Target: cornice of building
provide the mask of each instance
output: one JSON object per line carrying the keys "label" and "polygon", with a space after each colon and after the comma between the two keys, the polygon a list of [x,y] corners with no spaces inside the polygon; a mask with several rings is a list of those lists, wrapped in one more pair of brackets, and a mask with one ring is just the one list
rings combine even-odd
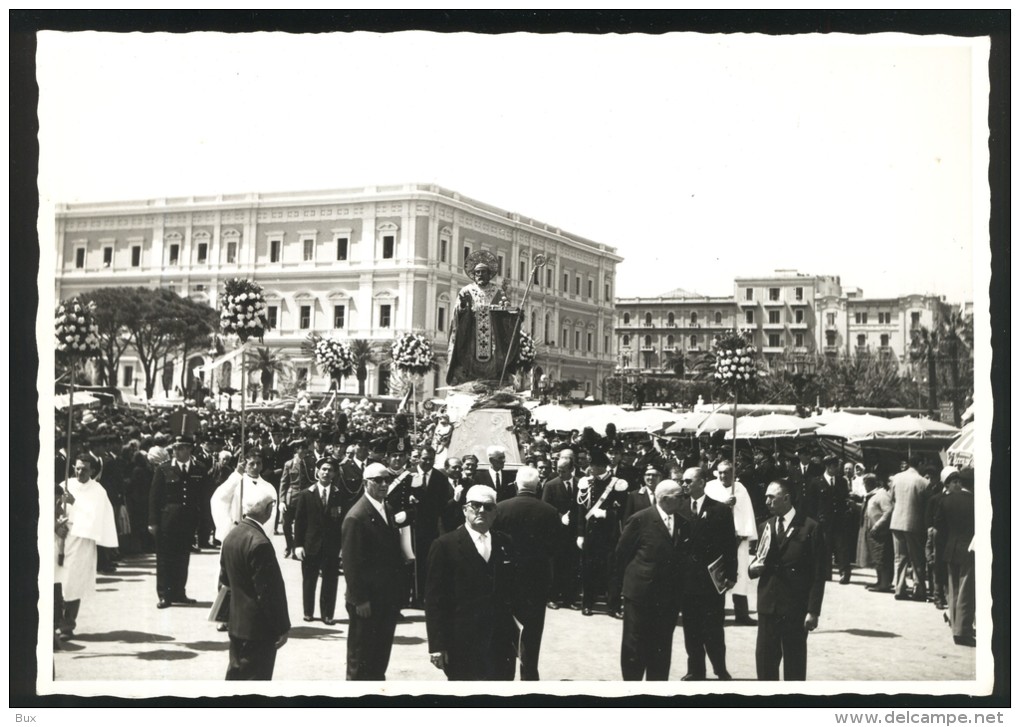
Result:
{"label": "cornice of building", "polygon": [[351,204],[405,200],[424,200],[446,204],[506,225],[546,236],[618,263],[623,261],[615,247],[576,235],[544,222],[479,201],[435,184],[409,183],[394,185],[381,185],[353,188],[281,192],[261,192],[82,203],[60,203],[55,206],[57,220],[108,215],[163,214],[243,209],[256,210],[263,208],[285,206],[316,206],[330,204]]}

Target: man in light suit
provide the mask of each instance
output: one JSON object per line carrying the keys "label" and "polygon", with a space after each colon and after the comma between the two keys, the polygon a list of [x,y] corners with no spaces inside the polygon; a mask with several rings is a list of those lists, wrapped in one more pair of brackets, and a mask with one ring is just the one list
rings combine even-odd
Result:
{"label": "man in light suit", "polygon": [[[682,603],[684,640],[688,658],[687,674],[681,679],[687,681],[704,681],[706,674],[706,654],[719,680],[732,679],[726,667],[724,629],[724,594],[736,582],[737,542],[732,514],[728,507],[706,496],[704,470],[696,467],[685,470],[682,477],[682,489],[689,496],[678,509],[683,598]],[[722,594],[717,588],[709,571],[709,566],[721,562],[724,587]]]}
{"label": "man in light suit", "polygon": [[[925,494],[929,484],[919,471],[924,466],[924,458],[914,454],[910,459],[908,469],[890,478],[890,496],[893,507],[890,523],[894,541],[895,573],[894,578],[895,596],[897,600],[926,601],[926,571],[925,544],[927,531],[925,523]],[[908,593],[907,578],[908,565],[913,569],[913,594]]]}
{"label": "man in light suit", "polygon": [[545,621],[546,603],[550,596],[552,584],[552,556],[562,526],[559,515],[553,506],[540,500],[537,495],[539,480],[538,470],[529,466],[518,469],[516,481],[518,492],[516,497],[498,503],[494,529],[512,537],[517,558],[517,584],[514,594],[513,608],[514,616],[521,625],[520,654],[522,681],[539,681],[538,661]]}
{"label": "man in light suit", "polygon": [[342,496],[333,484],[339,468],[336,460],[331,457],[324,457],[316,462],[316,484],[298,493],[294,501],[294,555],[302,564],[302,595],[304,620],[308,622],[314,619],[315,593],[320,576],[322,583],[319,602],[321,619],[325,625],[333,625],[339,576],[339,560],[341,548]]}
{"label": "man in light suit", "polygon": [[349,619],[349,630],[347,642],[347,680],[383,681],[389,662],[397,620],[406,595],[404,585],[405,563],[398,532],[393,525],[392,514],[385,505],[387,488],[392,475],[388,468],[378,463],[371,463],[363,469],[364,494],[345,517],[342,527],[342,552],[346,585],[345,601]]}
{"label": "man in light suit", "polygon": [[226,674],[226,680],[271,680],[273,674],[277,650],[285,644],[290,626],[285,587],[276,554],[266,529],[274,511],[275,496],[255,489],[245,492],[243,505],[244,519],[229,532],[222,543],[220,583],[230,588],[228,631],[230,641],[229,664]]}
{"label": "man in light suit", "polygon": [[770,484],[766,492],[766,503],[772,516],[766,523],[755,559],[748,570],[752,578],[760,577],[758,588],[758,629],[756,649],[757,676],[759,680],[778,680],[781,661],[785,681],[806,680],[807,648],[807,634],[817,627],[826,579],[829,572],[829,558],[824,537],[817,522],[793,507],[790,484],[780,479]]}
{"label": "man in light suit", "polygon": [[512,615],[512,607],[516,576],[514,556],[510,537],[491,528],[496,515],[496,492],[491,488],[476,484],[467,492],[464,509],[466,525],[442,536],[434,542],[429,555],[425,610],[429,652],[432,664],[444,671],[449,680],[513,681],[515,673],[515,645],[518,641],[518,631]]}
{"label": "man in light suit", "polygon": [[488,446],[486,452],[490,466],[490,470],[479,470],[473,474],[475,484],[485,485],[497,491],[498,502],[514,497],[517,491],[514,482],[516,475],[516,470],[509,470],[505,468],[506,454],[505,448],[499,445]]}
{"label": "man in light suit", "polygon": [[681,487],[670,479],[658,484],[654,491],[655,506],[642,509],[628,520],[616,548],[617,573],[622,573],[622,592],[624,600],[621,666],[623,680],[668,680],[671,662],[672,642],[682,600],[680,551],[678,545],[678,513],[682,500]]}

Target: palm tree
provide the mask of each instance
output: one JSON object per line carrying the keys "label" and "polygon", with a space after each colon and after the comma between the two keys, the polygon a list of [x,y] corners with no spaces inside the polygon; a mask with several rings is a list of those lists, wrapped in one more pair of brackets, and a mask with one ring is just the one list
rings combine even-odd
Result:
{"label": "palm tree", "polygon": [[941,341],[940,351],[944,358],[948,358],[950,369],[951,399],[953,408],[954,424],[959,427],[961,423],[961,407],[962,399],[960,387],[960,372],[959,367],[961,354],[973,349],[973,318],[965,314],[961,308],[954,308],[945,312],[941,318],[939,325],[939,330]]}
{"label": "palm tree", "polygon": [[365,384],[368,373],[367,369],[368,365],[378,363],[377,351],[369,341],[362,339],[355,339],[350,342],[351,350],[355,364],[355,374],[358,381],[358,396],[365,396]]}
{"label": "palm tree", "polygon": [[911,360],[916,363],[926,362],[928,371],[928,409],[935,412],[938,408],[937,399],[937,385],[936,358],[939,347],[939,334],[937,329],[929,329],[923,325],[912,331],[912,338],[910,352]]}
{"label": "palm tree", "polygon": [[268,399],[267,395],[272,389],[274,375],[289,373],[292,367],[290,361],[281,354],[267,347],[258,347],[247,352],[244,364],[247,372],[259,374],[263,397]]}

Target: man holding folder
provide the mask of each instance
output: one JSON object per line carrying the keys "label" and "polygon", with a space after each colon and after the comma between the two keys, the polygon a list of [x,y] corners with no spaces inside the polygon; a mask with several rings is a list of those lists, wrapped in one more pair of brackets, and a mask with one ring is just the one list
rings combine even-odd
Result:
{"label": "man holding folder", "polygon": [[698,681],[706,679],[706,654],[715,673],[720,680],[732,679],[726,668],[724,632],[724,593],[734,585],[737,575],[737,543],[732,514],[727,506],[706,497],[704,471],[698,467],[686,469],[682,478],[682,488],[689,498],[679,506],[681,563],[683,591],[682,602],[684,640],[688,658],[688,670],[682,681]]}

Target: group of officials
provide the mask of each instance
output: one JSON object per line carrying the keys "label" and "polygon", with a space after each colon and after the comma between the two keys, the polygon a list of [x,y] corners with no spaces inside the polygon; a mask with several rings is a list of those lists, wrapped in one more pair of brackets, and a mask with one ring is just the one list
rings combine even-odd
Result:
{"label": "group of officials", "polygon": [[[303,619],[313,621],[318,590],[319,615],[325,625],[335,624],[339,574],[343,572],[348,623],[347,679],[384,680],[401,608],[424,607],[430,659],[450,680],[513,680],[519,663],[521,680],[539,680],[538,662],[547,608],[573,607],[579,592],[582,613],[590,617],[597,600],[604,601],[610,614],[623,620],[621,669],[624,680],[669,678],[673,633],[681,615],[687,660],[685,680],[706,680],[709,663],[717,679],[728,679],[724,630],[725,594],[750,576],[759,578],[757,667],[759,679],[777,679],[782,661],[786,680],[806,678],[806,634],[816,626],[831,557],[819,524],[796,506],[794,488],[784,479],[770,484],[765,498],[770,513],[753,563],[745,547],[753,535],[741,526],[743,500],[728,462],[719,466],[711,483],[701,467],[692,467],[667,480],[653,463],[622,464],[619,452],[561,450],[552,476],[551,467],[507,469],[503,450],[490,447],[488,468],[480,470],[475,457],[450,458],[437,470],[434,450],[392,440],[382,461],[370,461],[362,445],[352,445],[342,462],[325,455],[312,460],[303,442],[297,442],[279,492],[259,477],[259,454],[252,451],[213,497],[213,515],[222,538],[221,583],[229,588],[230,679],[268,679],[290,626],[282,576],[270,539],[277,507],[281,510],[289,556],[301,561]],[[185,589],[199,485],[206,474],[192,455],[192,442],[180,437],[174,445],[174,459],[157,468],[151,492],[150,524],[157,543],[157,590],[160,608],[191,601]],[[738,622],[754,624],[746,612],[746,595],[733,595]]]}

